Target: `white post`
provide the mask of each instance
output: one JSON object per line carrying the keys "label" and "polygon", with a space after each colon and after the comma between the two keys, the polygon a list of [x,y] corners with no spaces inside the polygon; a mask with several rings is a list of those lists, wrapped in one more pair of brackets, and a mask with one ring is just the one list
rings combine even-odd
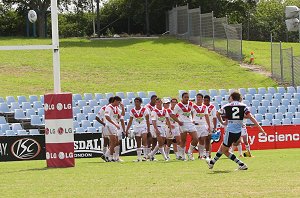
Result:
{"label": "white post", "polygon": [[57,94],[61,92],[60,73],[60,63],[59,46],[59,42],[58,23],[58,17],[57,4],[57,0],[51,0],[51,11],[52,29],[52,45],[54,46],[53,53],[53,66],[54,84],[54,93]]}

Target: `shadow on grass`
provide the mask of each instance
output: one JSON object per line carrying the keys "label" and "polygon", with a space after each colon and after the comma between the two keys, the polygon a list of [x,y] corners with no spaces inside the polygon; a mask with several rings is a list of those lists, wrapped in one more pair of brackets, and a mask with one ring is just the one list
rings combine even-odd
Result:
{"label": "shadow on grass", "polygon": [[210,174],[223,174],[230,173],[233,171],[225,170],[217,170],[219,171],[214,171],[207,173]]}

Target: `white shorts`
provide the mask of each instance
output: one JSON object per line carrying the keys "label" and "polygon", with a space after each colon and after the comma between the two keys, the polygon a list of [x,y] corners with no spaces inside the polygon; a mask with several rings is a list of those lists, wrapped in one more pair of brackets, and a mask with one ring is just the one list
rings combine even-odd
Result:
{"label": "white shorts", "polygon": [[150,131],[152,138],[157,138],[154,128],[154,126],[152,125],[150,125]]}
{"label": "white shorts", "polygon": [[167,129],[169,128],[166,128],[167,132],[166,130],[166,138],[169,139],[173,139],[177,136],[180,136],[180,130],[178,126],[176,127],[175,128],[171,130],[171,132]]}
{"label": "white shorts", "polygon": [[138,136],[139,137],[143,134],[147,133],[147,126],[134,126],[133,130],[134,132],[134,136]]}
{"label": "white shorts", "polygon": [[195,125],[192,123],[183,123],[183,126],[180,126],[181,133],[192,132],[196,132],[197,131]]}
{"label": "white shorts", "polygon": [[160,133],[160,137],[166,137],[166,127],[164,126],[157,126],[158,129]]}
{"label": "white shorts", "polygon": [[241,136],[247,136],[249,134],[247,132],[247,128],[245,127],[243,127],[241,132]]}
{"label": "white shorts", "polygon": [[208,128],[204,125],[196,125],[197,134],[198,138],[203,137],[204,137],[208,136],[209,132],[207,129]]}
{"label": "white shorts", "polygon": [[102,137],[108,137],[109,135],[108,130],[106,126],[103,126],[102,129]]}
{"label": "white shorts", "polygon": [[113,135],[117,136],[118,135],[118,131],[119,131],[116,126],[112,125],[108,125],[106,126],[108,134],[109,135]]}

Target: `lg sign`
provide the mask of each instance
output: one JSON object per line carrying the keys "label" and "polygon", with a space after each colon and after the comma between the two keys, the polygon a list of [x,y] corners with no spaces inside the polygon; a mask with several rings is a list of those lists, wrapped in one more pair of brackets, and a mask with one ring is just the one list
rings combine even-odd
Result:
{"label": "lg sign", "polygon": [[66,134],[73,133],[73,132],[72,128],[66,128],[60,127],[57,129],[53,129],[45,128],[45,134],[47,135],[52,134],[56,134],[56,132],[60,135],[64,134],[64,133]]}
{"label": "lg sign", "polygon": [[61,152],[57,153],[46,152],[46,159],[60,159],[60,160],[73,158],[74,156],[73,152],[68,152],[70,153],[65,152]]}
{"label": "lg sign", "polygon": [[64,110],[68,110],[72,109],[72,104],[67,104],[57,103],[56,105],[52,104],[45,103],[44,107],[45,111],[56,110],[60,111]]}

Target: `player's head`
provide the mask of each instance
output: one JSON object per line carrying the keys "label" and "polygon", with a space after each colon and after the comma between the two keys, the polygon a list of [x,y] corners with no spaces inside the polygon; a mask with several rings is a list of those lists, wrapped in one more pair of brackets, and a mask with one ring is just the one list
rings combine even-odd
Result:
{"label": "player's head", "polygon": [[185,93],[182,93],[182,102],[184,103],[188,103],[189,99],[189,94],[187,92],[183,92]]}
{"label": "player's head", "polygon": [[151,105],[155,105],[157,97],[157,95],[152,95],[150,99],[151,99],[150,103]]}
{"label": "player's head", "polygon": [[110,97],[108,101],[110,105],[111,104],[114,102],[114,97]]}
{"label": "player's head", "polygon": [[134,103],[136,107],[140,107],[142,103],[142,98],[138,97],[137,96],[134,100]]}
{"label": "player's head", "polygon": [[179,101],[175,98],[172,98],[171,101],[171,107],[173,110],[175,106],[178,102]]}
{"label": "player's head", "polygon": [[168,99],[163,99],[163,106],[165,109],[169,109],[170,107],[170,100]]}
{"label": "player's head", "polygon": [[210,104],[210,96],[209,95],[205,95],[204,98],[204,104],[207,106],[211,105]]}
{"label": "player's head", "polygon": [[240,93],[236,91],[232,92],[234,93],[231,93],[229,100],[230,102],[235,101],[241,101],[242,98]]}
{"label": "player's head", "polygon": [[156,107],[159,109],[163,108],[162,107],[162,102],[161,98],[156,98],[155,103]]}
{"label": "player's head", "polygon": [[122,100],[119,96],[115,96],[114,99],[113,104],[112,102],[113,106],[119,106]]}
{"label": "player's head", "polygon": [[203,95],[200,93],[199,92],[196,96],[196,103],[202,103],[203,101]]}

